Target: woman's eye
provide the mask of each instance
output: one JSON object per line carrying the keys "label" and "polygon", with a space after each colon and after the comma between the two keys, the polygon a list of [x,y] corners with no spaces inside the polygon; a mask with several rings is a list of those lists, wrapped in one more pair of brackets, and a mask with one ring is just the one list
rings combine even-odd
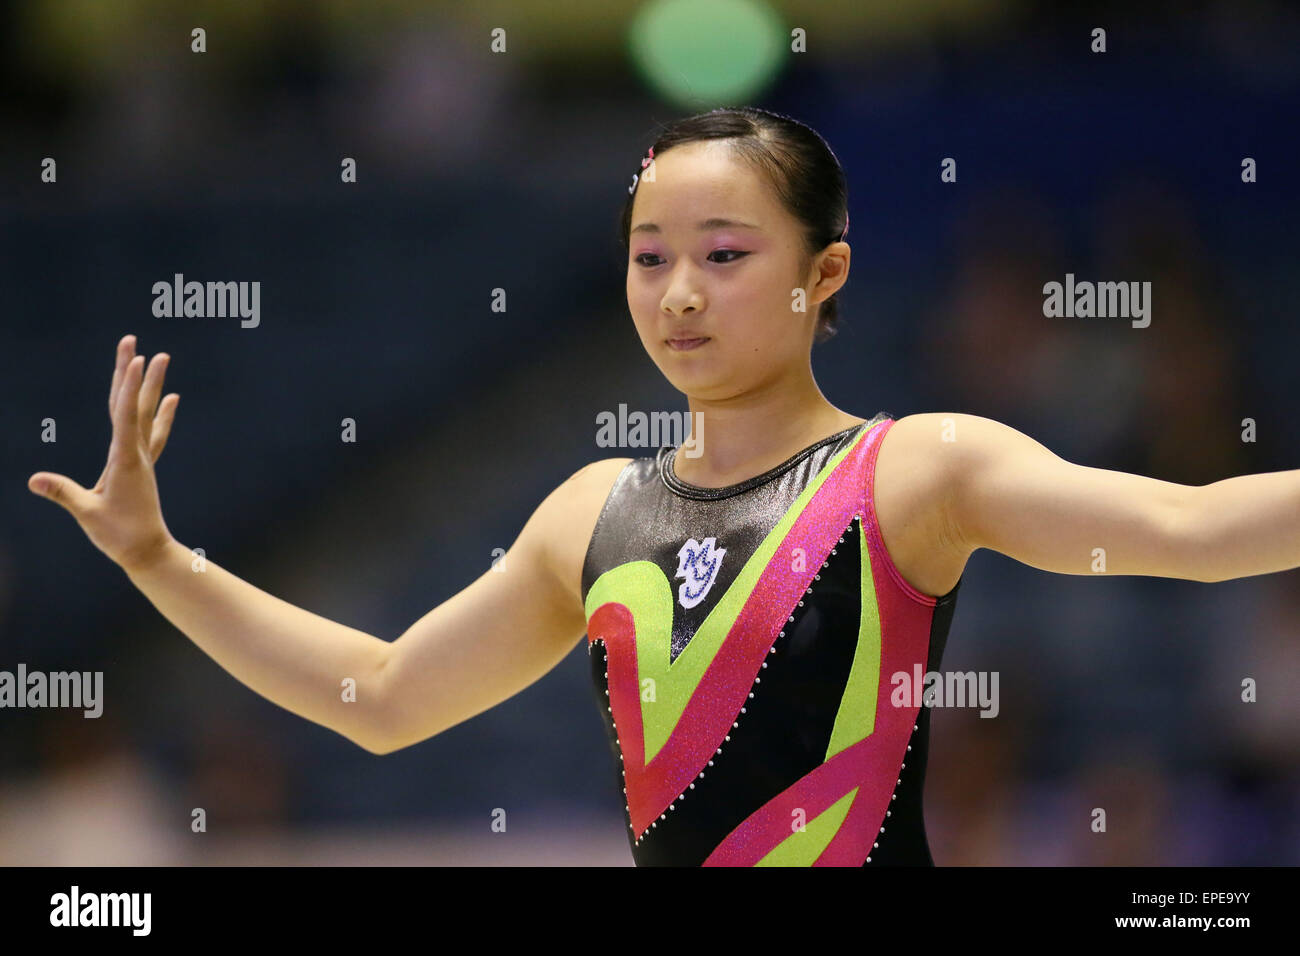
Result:
{"label": "woman's eye", "polygon": [[[709,260],[719,264],[726,264],[749,254],[748,252],[733,250],[716,250],[709,254]],[[644,260],[660,258],[655,254],[644,253],[635,257],[634,262],[646,267],[653,267],[659,263]],[[721,260],[714,259],[713,256],[723,256],[732,257]]]}
{"label": "woman's eye", "polygon": [[733,250],[717,250],[711,255],[723,255],[735,257],[722,261],[727,262],[737,261],[735,260],[746,255],[749,253]]}

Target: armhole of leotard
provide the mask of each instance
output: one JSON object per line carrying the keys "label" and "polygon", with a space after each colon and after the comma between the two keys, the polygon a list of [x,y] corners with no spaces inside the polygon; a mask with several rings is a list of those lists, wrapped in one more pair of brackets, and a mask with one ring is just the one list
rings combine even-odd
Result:
{"label": "armhole of leotard", "polygon": [[[580,574],[583,582],[585,582],[588,565],[594,545],[616,493],[627,478],[630,470],[644,459],[633,458],[622,468],[611,485],[602,506],[585,550]],[[585,608],[589,587],[581,586],[581,599]],[[597,578],[593,578],[592,582],[593,586]]]}
{"label": "armhole of leotard", "polygon": [[927,608],[934,608],[939,602],[940,598],[926,595],[907,582],[897,567],[883,539],[883,534],[880,528],[875,502],[875,474],[877,457],[889,430],[896,424],[896,420],[891,418],[876,427],[880,429],[880,434],[874,439],[874,443],[868,452],[866,467],[866,510],[868,514],[868,532],[879,554],[883,556],[888,573],[905,595],[915,602]]}

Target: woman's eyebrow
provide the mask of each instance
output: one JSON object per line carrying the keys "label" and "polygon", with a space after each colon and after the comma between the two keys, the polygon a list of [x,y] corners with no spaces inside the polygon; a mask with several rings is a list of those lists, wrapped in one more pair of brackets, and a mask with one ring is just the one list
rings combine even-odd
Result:
{"label": "woman's eyebrow", "polygon": [[[714,229],[738,227],[748,229],[760,229],[757,225],[725,218],[710,218],[697,223],[697,231],[706,231]],[[658,233],[662,231],[658,225],[653,223],[641,223],[631,229],[631,233],[645,232],[650,233]]]}

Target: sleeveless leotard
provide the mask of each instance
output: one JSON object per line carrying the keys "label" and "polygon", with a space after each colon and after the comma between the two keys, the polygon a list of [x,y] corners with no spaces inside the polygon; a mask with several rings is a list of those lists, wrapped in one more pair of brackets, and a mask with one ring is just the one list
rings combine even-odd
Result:
{"label": "sleeveless leotard", "polygon": [[939,599],[921,594],[903,579],[884,547],[874,510],[874,465],[881,440],[895,421],[883,411],[868,422],[829,436],[759,476],[724,488],[703,488],[680,481],[673,470],[676,446],[628,463],[613,485],[589,543],[582,574],[591,674],[616,763],[634,862],[641,865],[933,865],[921,813],[930,709],[891,704],[891,676],[902,671],[911,679],[939,666],[960,583]]}

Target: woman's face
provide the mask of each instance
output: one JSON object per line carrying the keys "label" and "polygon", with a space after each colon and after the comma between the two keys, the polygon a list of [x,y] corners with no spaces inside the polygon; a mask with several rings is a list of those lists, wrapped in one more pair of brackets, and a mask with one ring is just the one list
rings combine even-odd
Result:
{"label": "woman's face", "polygon": [[[803,240],[799,223],[782,207],[764,180],[746,165],[732,159],[726,141],[712,140],[675,147],[654,160],[654,181],[639,181],[632,213],[626,288],[629,308],[642,343],[662,373],[678,390],[705,400],[725,400],[808,366],[816,306],[842,285],[848,264],[847,245],[835,244],[842,252],[823,267],[824,254],[816,257],[805,275]],[[795,311],[795,288],[808,289],[804,311]],[[820,282],[823,268],[830,270],[830,278]],[[684,339],[704,339],[692,345]]]}

